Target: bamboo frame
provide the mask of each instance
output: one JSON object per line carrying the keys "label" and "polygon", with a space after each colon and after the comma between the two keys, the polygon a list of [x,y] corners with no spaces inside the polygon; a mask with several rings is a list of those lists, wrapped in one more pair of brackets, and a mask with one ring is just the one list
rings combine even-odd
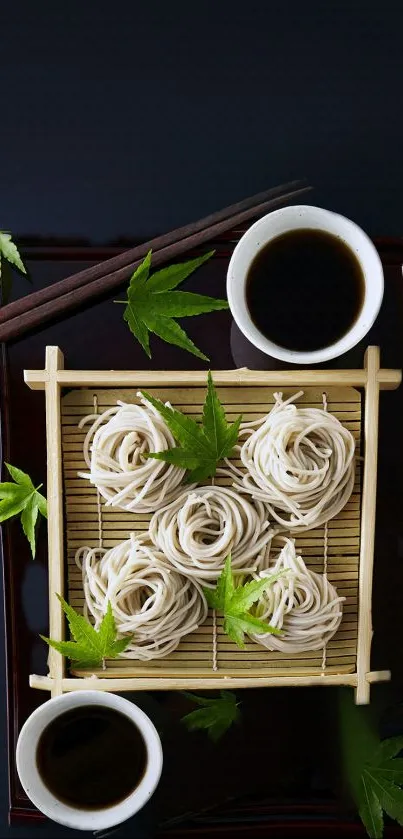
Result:
{"label": "bamboo frame", "polygon": [[[119,678],[119,668],[112,669],[108,677],[84,678],[65,677],[64,658],[54,650],[49,651],[49,676],[30,676],[30,686],[58,695],[65,691],[91,688],[112,691],[162,689],[205,689],[221,687],[348,685],[356,689],[356,702],[362,704],[369,702],[370,683],[390,679],[389,671],[370,672],[370,656],[372,633],[371,609],[376,493],[375,481],[377,456],[379,389],[397,389],[401,380],[401,371],[380,369],[378,347],[368,347],[363,370],[250,371],[246,369],[212,372],[217,385],[230,387],[261,386],[280,388],[293,387],[363,388],[365,392],[365,418],[364,425],[365,455],[363,477],[361,516],[361,535],[358,592],[358,621],[356,672],[334,672],[338,665],[331,667],[331,672],[309,672],[309,667],[298,671],[298,660],[290,673],[268,674],[256,664],[248,676],[241,662],[236,669],[223,671],[224,675],[197,675],[197,665],[187,673],[179,668],[160,674],[157,669],[151,677],[147,670]],[[205,386],[206,375],[204,371],[100,371],[72,371],[64,369],[63,356],[58,347],[47,347],[46,365],[43,371],[24,371],[25,381],[31,389],[44,389],[46,394],[49,519],[49,616],[51,637],[62,640],[64,622],[61,608],[54,596],[55,592],[63,593],[64,562],[63,541],[63,502],[61,424],[61,395],[63,387],[92,388],[162,387],[164,383],[180,388]]]}
{"label": "bamboo frame", "polygon": [[357,659],[357,671],[358,679],[356,691],[356,704],[367,704],[369,700],[370,687],[365,677],[370,665],[370,654],[373,631],[372,626],[372,589],[375,533],[378,442],[379,394],[379,388],[377,379],[380,366],[380,355],[378,347],[372,347],[367,350],[365,357],[365,368],[367,373],[365,415],[364,424],[365,450],[361,518],[361,534],[359,580],[359,607],[358,630]]}
{"label": "bamboo frame", "polygon": [[[144,690],[175,690],[184,688],[183,679],[180,683],[177,678],[127,678],[123,679],[97,678],[64,678],[61,685],[63,693],[78,690],[105,690],[113,692]],[[342,686],[356,687],[358,682],[357,673],[352,674],[316,675],[269,677],[253,677],[249,678],[233,677],[220,681],[219,686],[233,688],[273,687]],[[212,679],[191,678],[186,679],[186,689],[191,690],[205,690],[217,687],[217,681]],[[32,688],[43,690],[51,690],[54,681],[49,677],[32,674],[29,683]],[[384,681],[389,681],[391,677],[390,671],[376,671],[365,674],[368,685]]]}
{"label": "bamboo frame", "polygon": [[[46,368],[47,380],[45,386],[46,412],[47,468],[48,524],[48,551],[50,560],[48,564],[49,582],[49,591],[64,595],[64,557],[63,534],[63,497],[62,474],[61,417],[61,408],[60,403],[61,387],[57,380],[57,375],[64,366],[63,355],[58,347],[46,347]],[[50,647],[48,662],[52,682],[51,691],[53,697],[62,693],[61,683],[65,673],[65,659],[55,650]],[[56,640],[64,640],[64,618],[60,606],[54,597],[49,597],[49,626],[50,636]]]}
{"label": "bamboo frame", "polygon": [[[367,387],[367,371],[362,369],[340,370],[314,370],[254,371],[244,367],[235,370],[221,371],[214,371],[214,380],[217,385],[265,385],[269,387],[321,386],[338,387],[336,386]],[[54,375],[46,368],[42,370],[24,370],[24,380],[32,390],[43,390],[52,376],[61,387],[140,387],[159,385],[167,375],[167,371],[90,371],[79,371],[59,369]],[[169,371],[169,380],[171,385],[186,386],[196,385],[204,386],[206,381],[206,371]],[[381,390],[394,390],[401,384],[401,370],[379,369],[376,380]]]}

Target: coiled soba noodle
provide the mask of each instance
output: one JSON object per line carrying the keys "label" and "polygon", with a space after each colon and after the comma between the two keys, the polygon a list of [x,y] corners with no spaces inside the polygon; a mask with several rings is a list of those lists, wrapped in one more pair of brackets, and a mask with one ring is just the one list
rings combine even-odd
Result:
{"label": "coiled soba noodle", "polygon": [[216,581],[224,567],[226,557],[231,553],[233,568],[247,570],[256,569],[266,553],[273,534],[269,527],[266,508],[260,501],[252,503],[231,489],[219,486],[203,486],[193,490],[186,491],[168,506],[155,513],[150,522],[149,534],[152,541],[179,571],[192,579],[211,586]]}
{"label": "coiled soba noodle", "polygon": [[175,441],[169,429],[157,411],[142,398],[143,405],[118,402],[116,406],[99,415],[95,414],[84,418],[80,423],[80,427],[92,419],[94,421],[84,441],[84,458],[90,470],[90,473],[79,473],[79,476],[87,479],[95,486],[106,501],[107,505],[138,513],[150,513],[167,504],[181,492],[180,486],[185,470],[179,467],[159,460],[145,457],[148,452],[164,451],[175,446]]}
{"label": "coiled soba noodle", "polygon": [[276,561],[267,569],[261,572],[258,578],[285,571],[261,597],[256,612],[260,619],[266,620],[273,627],[282,630],[283,635],[264,634],[250,635],[255,641],[270,650],[276,650],[284,653],[295,653],[322,649],[336,632],[341,622],[343,597],[339,597],[336,590],[327,579],[325,574],[321,575],[308,569],[301,556],[296,555],[294,540],[284,538],[284,545]]}
{"label": "coiled soba noodle", "polygon": [[246,472],[233,467],[227,460],[228,469],[235,477],[235,486],[241,491],[266,504],[270,518],[275,520],[281,528],[293,533],[318,527],[338,514],[348,501],[354,487],[355,465],[354,461],[355,443],[353,435],[332,414],[317,408],[300,408],[290,402],[301,396],[302,391],[283,403],[281,394],[275,394],[276,402],[269,414],[260,421],[241,427],[241,435],[250,434],[240,449],[240,458]]}
{"label": "coiled soba noodle", "polygon": [[91,614],[98,629],[110,602],[118,633],[123,636],[133,634],[133,639],[120,657],[148,660],[165,657],[175,649],[184,635],[195,631],[206,618],[208,609],[205,597],[199,585],[185,578],[169,565],[161,553],[132,536],[111,550],[80,548],[76,555],[76,561],[82,571],[87,615]]}

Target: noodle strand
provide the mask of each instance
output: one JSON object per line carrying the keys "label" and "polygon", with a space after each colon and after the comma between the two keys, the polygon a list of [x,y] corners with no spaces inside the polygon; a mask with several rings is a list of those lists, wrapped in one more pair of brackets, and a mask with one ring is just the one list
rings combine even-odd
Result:
{"label": "noodle strand", "polygon": [[79,424],[80,428],[89,421],[93,421],[84,441],[84,458],[91,472],[78,474],[96,486],[108,506],[120,508],[129,512],[146,513],[153,512],[173,500],[182,490],[179,486],[182,480],[185,470],[177,466],[152,458],[147,458],[148,452],[164,451],[175,446],[175,441],[169,429],[158,412],[145,399],[141,399],[143,405],[118,402],[116,406],[99,415],[91,415],[84,418]]}
{"label": "noodle strand", "polygon": [[267,506],[270,517],[280,525],[280,529],[293,533],[318,527],[338,514],[347,502],[353,490],[355,473],[355,443],[353,435],[333,415],[322,409],[312,408],[300,408],[290,402],[301,396],[300,392],[283,403],[280,394],[275,394],[276,402],[270,413],[261,420],[241,426],[241,435],[249,435],[240,448],[240,458],[245,471],[233,468],[230,461],[226,461],[230,473],[234,479],[234,485],[240,492],[247,493]]}
{"label": "noodle strand", "polygon": [[228,553],[232,554],[232,567],[244,570],[255,570],[263,559],[270,543],[273,533],[269,526],[266,509],[260,501],[252,503],[231,489],[219,486],[204,486],[184,493],[168,506],[154,514],[149,525],[149,534],[152,541],[179,571],[192,579],[211,586],[218,578],[223,569]]}
{"label": "noodle strand", "polygon": [[257,579],[282,571],[287,572],[276,580],[270,588],[262,595],[257,608],[257,614],[259,618],[267,621],[273,627],[282,631],[282,635],[266,634],[251,634],[253,640],[267,648],[289,654],[323,649],[339,627],[342,616],[342,603],[345,597],[339,597],[336,590],[329,582],[325,574],[321,575],[308,569],[301,556],[297,556],[294,539],[282,538],[284,545],[277,559],[265,570],[261,572]]}
{"label": "noodle strand", "polygon": [[87,614],[91,614],[97,630],[110,602],[118,633],[123,636],[133,634],[133,638],[121,657],[149,660],[164,657],[176,649],[183,636],[196,630],[206,619],[208,609],[205,597],[201,588],[197,583],[184,577],[171,567],[162,554],[138,539],[132,534],[130,538],[107,551],[100,549],[80,548],[76,555],[76,564],[81,567]]}

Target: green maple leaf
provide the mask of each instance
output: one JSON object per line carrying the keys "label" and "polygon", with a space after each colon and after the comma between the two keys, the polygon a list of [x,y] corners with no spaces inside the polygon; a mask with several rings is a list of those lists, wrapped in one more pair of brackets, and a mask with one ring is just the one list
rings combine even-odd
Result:
{"label": "green maple leaf", "polygon": [[69,626],[73,641],[56,641],[41,635],[40,637],[50,646],[71,660],[73,667],[78,668],[97,668],[101,666],[105,669],[105,658],[117,658],[126,648],[132,639],[131,637],[127,638],[117,639],[116,625],[110,602],[108,604],[106,613],[97,631],[85,617],[77,613],[61,596],[57,595],[68,620]]}
{"label": "green maple leaf", "polygon": [[358,813],[366,829],[368,836],[372,839],[380,839],[383,835],[383,810],[378,798],[371,785],[367,783],[367,779],[363,777]]}
{"label": "green maple leaf", "polygon": [[344,769],[350,790],[368,835],[372,839],[381,839],[384,827],[383,811],[403,826],[403,821],[403,759],[396,757],[403,749],[403,737],[388,738],[380,743],[369,715],[368,709],[354,706],[344,690],[340,695],[340,713],[341,735],[344,763]]}
{"label": "green maple leaf", "polygon": [[2,295],[2,304],[7,303],[11,292],[12,282],[12,274],[10,270],[10,265],[14,267],[20,272],[26,275],[27,272],[20,255],[17,247],[13,241],[11,235],[5,231],[0,231],[0,283]]}
{"label": "green maple leaf", "polygon": [[33,558],[35,558],[36,548],[35,536],[38,513],[47,519],[47,504],[46,499],[39,491],[42,485],[35,487],[30,477],[21,470],[6,463],[7,468],[14,482],[6,482],[0,483],[0,523],[20,514],[23,530],[29,542]]}
{"label": "green maple leaf", "polygon": [[21,273],[26,274],[27,272],[21,258],[17,247],[13,241],[11,235],[8,233],[0,231],[0,255],[6,259],[11,264],[18,269]]}
{"label": "green maple leaf", "polygon": [[383,832],[383,810],[394,820],[403,826],[403,791],[400,786],[403,782],[403,759],[391,759],[403,749],[403,737],[395,737],[383,742],[370,760],[366,761],[362,766],[360,783],[356,800],[361,818],[366,828],[368,835],[374,839],[381,839]]}
{"label": "green maple leaf", "polygon": [[225,566],[219,578],[215,589],[203,588],[209,606],[214,609],[223,613],[224,619],[224,631],[240,648],[244,648],[245,644],[244,639],[245,633],[269,633],[279,635],[283,634],[266,622],[256,617],[248,612],[252,605],[259,600],[263,592],[267,590],[273,583],[277,579],[285,573],[284,571],[270,576],[235,587],[231,564],[230,554],[225,561]]}
{"label": "green maple leaf", "polygon": [[233,723],[239,720],[240,714],[235,694],[229,691],[221,690],[219,697],[211,698],[202,697],[195,694],[184,692],[184,694],[190,701],[202,706],[183,717],[182,721],[190,731],[201,729],[207,730],[210,738],[215,742],[230,728]]}
{"label": "green maple leaf", "polygon": [[148,457],[162,460],[189,470],[188,481],[197,483],[215,475],[218,462],[224,458],[232,455],[233,448],[237,441],[242,417],[240,416],[231,424],[227,423],[224,409],[217,395],[210,371],[208,375],[207,393],[204,405],[201,424],[172,407],[167,406],[146,392],[142,392],[143,397],[157,409],[170,429],[179,446],[175,448],[160,452],[149,453]]}
{"label": "green maple leaf", "polygon": [[375,807],[378,811],[378,805],[393,819],[401,825],[403,824],[403,791],[400,787],[403,783],[403,759],[395,757],[403,750],[403,736],[385,739],[379,745],[369,761],[365,763],[362,772],[362,782],[364,787],[371,790],[371,798],[377,797],[378,801]]}
{"label": "green maple leaf", "polygon": [[151,359],[149,332],[153,333],[168,343],[176,345],[204,360],[209,359],[198,349],[175,319],[228,308],[228,301],[192,293],[173,290],[213,255],[214,251],[207,253],[201,257],[179,264],[172,265],[155,272],[150,277],[151,250],[132,275],[127,292],[127,300],[113,302],[126,304],[123,316],[133,334]]}

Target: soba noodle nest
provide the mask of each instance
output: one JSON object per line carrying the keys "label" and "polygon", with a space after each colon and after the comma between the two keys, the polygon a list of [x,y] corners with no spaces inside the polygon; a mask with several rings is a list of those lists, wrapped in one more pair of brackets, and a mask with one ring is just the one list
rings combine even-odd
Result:
{"label": "soba noodle nest", "polygon": [[260,502],[251,503],[232,489],[219,486],[204,486],[185,492],[165,508],[155,513],[150,522],[149,534],[152,541],[179,571],[192,579],[211,586],[215,583],[224,567],[226,557],[231,552],[233,569],[255,570],[264,557],[272,537],[265,506]]}
{"label": "soba noodle nest", "polygon": [[175,649],[183,636],[196,630],[206,619],[208,609],[203,592],[198,584],[185,578],[169,565],[161,553],[132,536],[110,550],[80,548],[76,555],[76,561],[82,572],[87,615],[91,614],[98,629],[110,601],[118,633],[123,636],[133,634],[133,639],[120,657],[148,660],[165,657]]}
{"label": "soba noodle nest", "polygon": [[276,561],[267,569],[261,572],[258,578],[285,570],[289,571],[275,581],[271,587],[262,595],[257,608],[257,616],[283,632],[280,637],[272,634],[252,635],[253,640],[270,650],[276,650],[286,654],[322,649],[336,632],[341,622],[343,597],[339,597],[336,590],[329,582],[326,576],[313,572],[307,568],[301,556],[296,555],[294,540],[284,538],[284,545]]}
{"label": "soba noodle nest", "polygon": [[181,491],[180,486],[185,470],[172,464],[146,457],[146,453],[166,450],[175,447],[175,440],[159,413],[142,398],[143,405],[118,402],[116,407],[110,409],[99,415],[90,415],[81,420],[80,427],[89,421],[94,421],[84,441],[84,458],[90,470],[90,473],[79,473],[79,476],[87,479],[96,486],[108,505],[123,509],[129,512],[144,513],[153,512],[173,500]]}
{"label": "soba noodle nest", "polygon": [[248,494],[266,504],[270,517],[280,525],[280,529],[294,533],[318,527],[338,514],[348,501],[353,490],[355,473],[355,443],[353,435],[329,412],[315,408],[300,408],[290,402],[301,396],[302,391],[283,403],[281,394],[275,394],[276,403],[268,415],[257,422],[241,425],[241,434],[249,436],[240,448],[240,458],[246,472],[236,468],[227,460],[229,471],[235,478],[235,486],[240,491]]}

